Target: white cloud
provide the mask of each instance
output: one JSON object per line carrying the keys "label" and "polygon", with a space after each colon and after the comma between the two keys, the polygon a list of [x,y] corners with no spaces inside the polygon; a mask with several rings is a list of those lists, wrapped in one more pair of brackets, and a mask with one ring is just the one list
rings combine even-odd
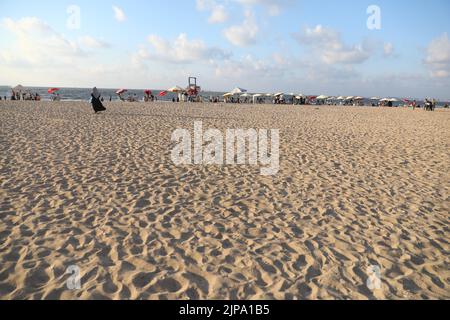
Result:
{"label": "white cloud", "polygon": [[318,25],[313,28],[306,28],[301,32],[293,35],[298,42],[311,48],[314,55],[319,55],[323,62],[327,64],[334,64],[338,63],[347,64],[358,64],[367,60],[370,56],[370,52],[362,44],[358,44],[351,46],[345,45],[342,40],[339,33],[332,29]]}
{"label": "white cloud", "polygon": [[394,50],[394,45],[391,43],[385,43],[383,47],[383,51],[385,56],[388,57],[392,56],[394,54],[395,48]]}
{"label": "white cloud", "polygon": [[283,8],[288,6],[294,1],[290,0],[235,0],[244,5],[250,6],[257,5],[261,5],[266,7],[268,12],[270,16],[276,16],[280,14]]}
{"label": "white cloud", "polygon": [[222,5],[217,5],[219,6],[215,6],[212,10],[211,15],[208,20],[209,23],[223,23],[227,21],[228,19],[228,14],[224,6]]}
{"label": "white cloud", "polygon": [[[113,66],[107,66],[104,60],[98,60],[96,50],[107,46],[106,42],[94,38],[88,35],[72,40],[53,29],[50,25],[36,17],[26,17],[16,20],[8,18],[1,21],[0,27],[12,40],[6,45],[0,45],[0,83],[10,84],[19,83],[40,86],[50,85],[63,86],[82,86],[99,85],[117,77],[117,73],[111,76],[118,69]],[[110,70],[106,74],[105,70]]]}
{"label": "white cloud", "polygon": [[245,18],[242,24],[238,25],[232,26],[224,30],[224,35],[233,45],[237,46],[241,46],[241,47],[250,45],[255,43],[258,35],[259,28],[256,22],[254,15],[251,10],[245,10]]}
{"label": "white cloud", "polygon": [[14,38],[13,42],[9,44],[8,48],[4,49],[0,52],[0,60],[4,63],[12,65],[16,64],[34,66],[38,67],[44,65],[52,64],[53,65],[71,63],[75,59],[86,56],[86,52],[84,52],[76,41],[69,40],[49,26],[47,23],[35,17],[25,17],[18,20],[7,18],[2,21],[1,26],[11,33]]}
{"label": "white cloud", "polygon": [[124,12],[120,7],[113,5],[112,8],[114,12],[115,19],[119,22],[124,22],[126,20],[126,16]]}
{"label": "white cloud", "polygon": [[138,56],[142,59],[156,59],[162,61],[173,63],[190,63],[198,61],[207,61],[211,59],[223,59],[229,56],[229,54],[219,48],[213,47],[209,47],[201,40],[189,40],[186,34],[182,33],[172,42],[155,35],[149,35],[148,40],[153,49],[151,53],[147,49],[143,48],[138,52]]}
{"label": "white cloud", "polygon": [[209,19],[208,17],[208,22],[212,24],[221,23],[227,22],[228,18],[229,18],[228,13],[224,5],[220,4],[213,0],[197,0],[197,9],[201,11],[210,11],[211,13]]}
{"label": "white cloud", "polygon": [[425,63],[430,69],[431,76],[435,78],[446,78],[450,77],[450,41],[447,33],[444,33],[443,35],[431,41],[431,42],[427,48],[426,53]]}
{"label": "white cloud", "polygon": [[79,39],[79,43],[84,47],[86,47],[92,49],[102,49],[109,48],[110,46],[110,44],[105,41],[89,36],[84,36],[80,38]]}

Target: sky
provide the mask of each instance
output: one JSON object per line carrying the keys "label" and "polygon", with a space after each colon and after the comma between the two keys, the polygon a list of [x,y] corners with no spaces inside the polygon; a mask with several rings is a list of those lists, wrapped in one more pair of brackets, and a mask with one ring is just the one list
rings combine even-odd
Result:
{"label": "sky", "polygon": [[0,85],[79,87],[128,88],[168,88],[175,85],[186,86],[188,76],[196,76],[203,89],[210,91],[228,91],[235,87],[245,88],[251,92],[290,92],[307,94],[348,95],[415,98],[432,97],[443,100],[450,100],[450,1],[446,0],[318,0],[314,1],[298,0],[136,0],[95,1],[58,0],[0,0]]}

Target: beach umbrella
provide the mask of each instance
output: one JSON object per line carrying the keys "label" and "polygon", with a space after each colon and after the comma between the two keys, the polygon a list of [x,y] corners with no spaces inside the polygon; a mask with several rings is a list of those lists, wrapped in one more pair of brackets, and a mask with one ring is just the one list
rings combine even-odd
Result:
{"label": "beach umbrella", "polygon": [[395,98],[392,98],[387,101],[394,102],[398,102],[399,100]]}
{"label": "beach umbrella", "polygon": [[274,95],[269,93],[268,93],[264,96],[268,97],[272,97]]}
{"label": "beach umbrella", "polygon": [[243,94],[242,93],[241,97],[251,97],[251,95],[247,93]]}
{"label": "beach umbrella", "polygon": [[386,102],[390,100],[386,98],[385,98],[382,99],[378,101],[382,102]]}
{"label": "beach umbrella", "polygon": [[147,89],[148,90],[144,90],[144,93],[147,95],[151,95],[152,93],[152,91]]}
{"label": "beach umbrella", "polygon": [[352,100],[356,97],[352,96],[348,96],[350,97],[345,98],[345,100]]}
{"label": "beach umbrella", "polygon": [[264,95],[260,94],[254,94],[253,97],[261,97]]}
{"label": "beach umbrella", "polygon": [[167,90],[168,92],[179,93],[186,91],[182,88],[178,86],[175,86]]}
{"label": "beach umbrella", "polygon": [[303,98],[306,96],[303,94],[298,94],[297,96],[298,100],[299,98]]}
{"label": "beach umbrella", "polygon": [[226,93],[222,96],[227,97],[233,96],[233,94],[231,93]]}
{"label": "beach umbrella", "polygon": [[115,92],[117,95],[120,95],[128,91],[127,89],[120,89]]}
{"label": "beach umbrella", "polygon": [[337,99],[336,97],[336,100],[345,100],[345,97],[341,96],[340,95]]}
{"label": "beach umbrella", "polygon": [[284,95],[284,93],[280,92],[273,95],[276,97]]}
{"label": "beach umbrella", "polygon": [[242,88],[237,87],[233,89],[230,93],[234,94],[232,95],[237,94],[241,94],[247,92],[247,90],[246,89],[242,89]]}
{"label": "beach umbrella", "polygon": [[56,92],[60,90],[59,88],[51,88],[46,91],[50,94],[54,94]]}
{"label": "beach umbrella", "polygon": [[374,97],[370,98],[370,100],[379,100],[381,99],[377,97]]}
{"label": "beach umbrella", "polygon": [[364,98],[359,96],[354,98],[356,100],[363,100]]}
{"label": "beach umbrella", "polygon": [[20,84],[11,89],[15,92],[20,92],[25,91],[25,88],[21,85]]}
{"label": "beach umbrella", "polygon": [[167,91],[161,91],[159,94],[160,97],[163,97],[167,95]]}
{"label": "beach umbrella", "polygon": [[315,99],[320,100],[325,100],[329,97],[328,96],[322,95],[319,96]]}

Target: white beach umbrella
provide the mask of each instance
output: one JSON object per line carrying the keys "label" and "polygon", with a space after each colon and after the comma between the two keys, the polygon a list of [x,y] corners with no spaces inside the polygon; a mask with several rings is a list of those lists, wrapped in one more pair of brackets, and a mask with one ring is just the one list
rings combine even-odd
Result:
{"label": "white beach umbrella", "polygon": [[340,95],[337,99],[336,97],[336,100],[345,100],[345,97],[341,96]]}
{"label": "white beach umbrella", "polygon": [[354,98],[356,100],[363,100],[364,98],[359,96]]}
{"label": "white beach umbrella", "polygon": [[255,98],[264,96],[261,94],[254,94],[253,97]]}
{"label": "white beach umbrella", "polygon": [[317,97],[316,96],[316,100],[326,100],[328,97],[329,96],[321,95]]}
{"label": "white beach umbrella", "polygon": [[185,91],[184,89],[178,86],[175,86],[171,88],[167,90],[167,91],[175,93],[180,93]]}
{"label": "white beach umbrella", "polygon": [[303,98],[306,96],[303,94],[298,94],[297,97]]}
{"label": "white beach umbrella", "polygon": [[268,97],[272,97],[274,95],[269,93],[268,93],[264,96]]}
{"label": "white beach umbrella", "polygon": [[380,98],[376,97],[371,97],[370,100],[380,100]]}
{"label": "white beach umbrella", "polygon": [[392,98],[387,101],[394,102],[398,102],[399,100],[395,98]]}
{"label": "white beach umbrella", "polygon": [[226,93],[222,96],[227,97],[234,95],[231,93]]}
{"label": "white beach umbrella", "polygon": [[348,96],[350,97],[345,98],[345,100],[352,100],[356,97],[352,96]]}
{"label": "white beach umbrella", "polygon": [[389,101],[389,99],[385,98],[378,100],[381,102],[385,102]]}
{"label": "white beach umbrella", "polygon": [[284,95],[284,93],[280,92],[273,95],[276,97]]}
{"label": "white beach umbrella", "polygon": [[244,97],[249,97],[253,96],[247,93],[245,93],[240,96],[246,98]]}
{"label": "white beach umbrella", "polygon": [[229,92],[233,94],[233,95],[235,94],[239,94],[247,92],[247,90],[246,89],[242,89],[242,88],[237,87],[235,88],[231,91]]}
{"label": "white beach umbrella", "polygon": [[21,85],[20,84],[11,89],[14,91],[17,92],[21,92],[25,91],[25,88]]}

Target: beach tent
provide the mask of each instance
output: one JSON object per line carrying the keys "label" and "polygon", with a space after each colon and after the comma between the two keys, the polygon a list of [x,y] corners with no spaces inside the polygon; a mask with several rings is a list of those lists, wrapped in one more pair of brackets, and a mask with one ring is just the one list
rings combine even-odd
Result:
{"label": "beach tent", "polygon": [[53,94],[60,90],[59,88],[50,88],[50,90],[49,88],[47,92],[50,94]]}
{"label": "beach tent", "polygon": [[261,94],[254,94],[253,97],[253,103],[254,103],[258,100],[256,99],[262,97],[265,95]]}
{"label": "beach tent", "polygon": [[240,94],[248,92],[246,91],[248,90],[244,89],[236,87],[236,88],[233,89],[230,93],[234,95],[236,94]]}

